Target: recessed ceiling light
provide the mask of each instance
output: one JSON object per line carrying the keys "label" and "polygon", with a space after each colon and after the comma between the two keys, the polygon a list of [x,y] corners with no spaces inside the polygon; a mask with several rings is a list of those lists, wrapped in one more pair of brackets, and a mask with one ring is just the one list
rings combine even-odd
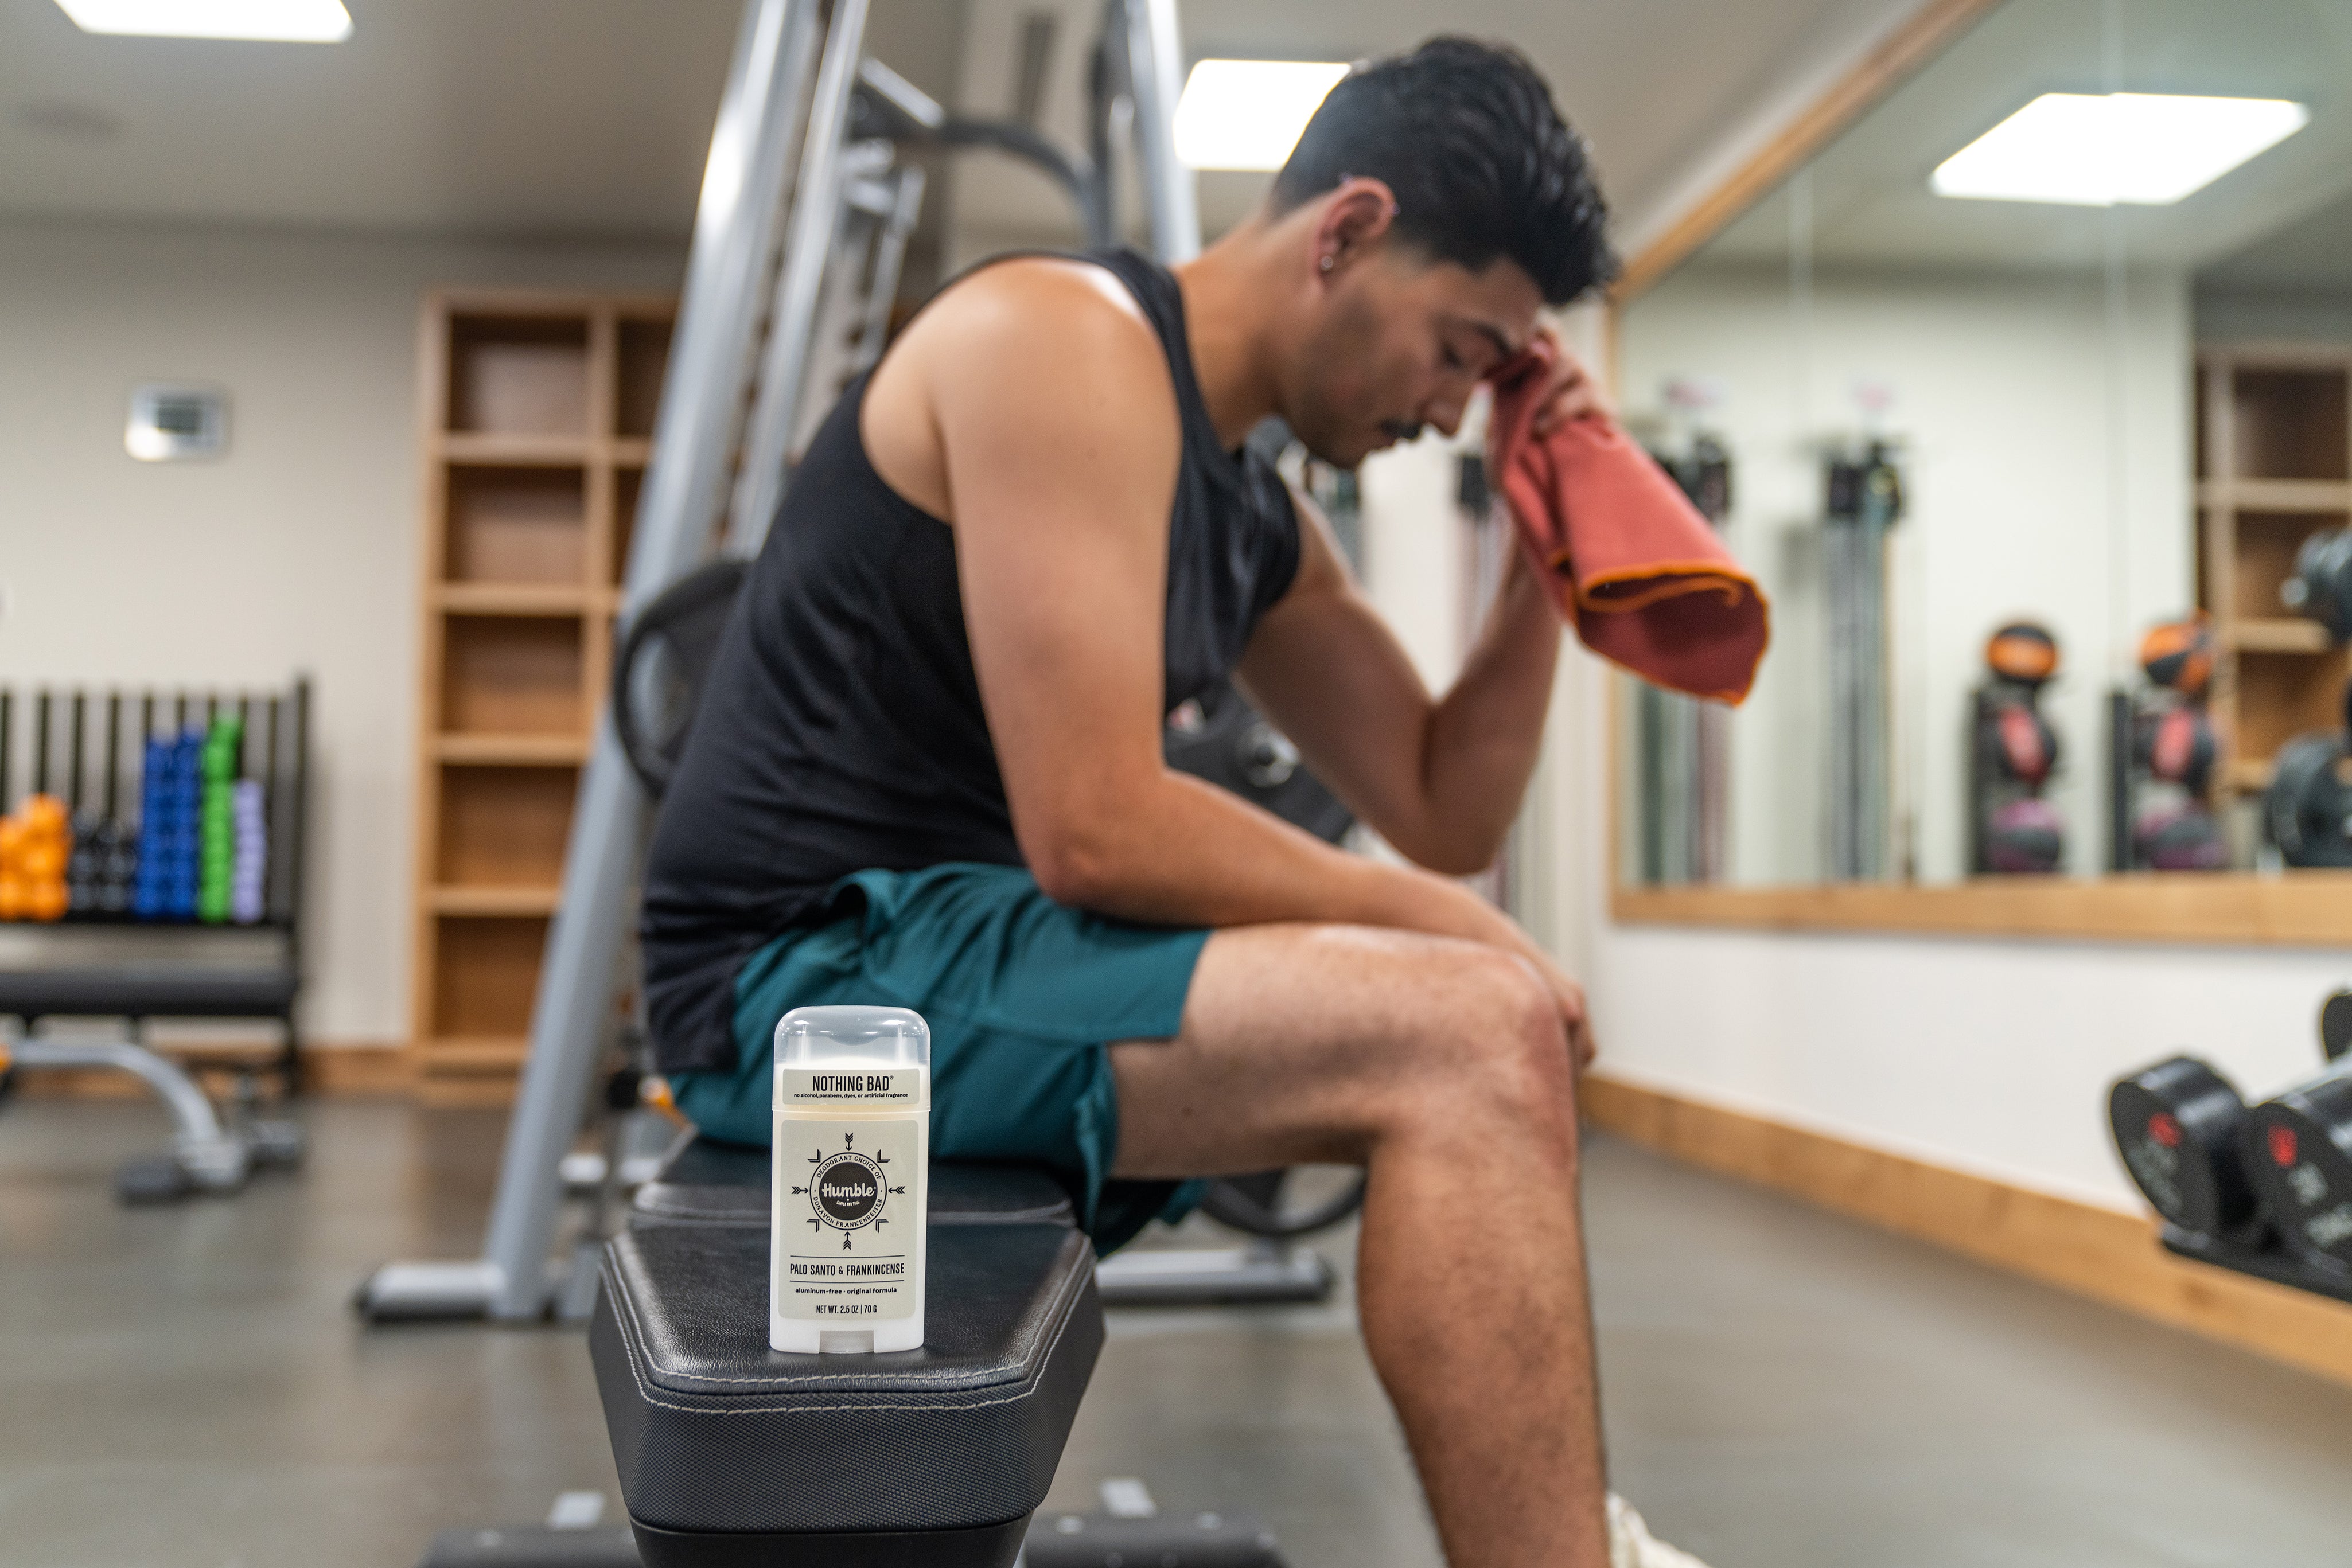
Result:
{"label": "recessed ceiling light", "polygon": [[1936,168],[1930,187],[1942,196],[2104,206],[2120,204],[2162,205],[2178,202],[2301,129],[2310,119],[2306,107],[2288,100],[2126,93],[2101,95],[2047,93],[2034,99]]}
{"label": "recessed ceiling light", "polygon": [[242,40],[330,43],[346,39],[352,30],[352,19],[340,0],[57,0],[61,8],[85,33]]}
{"label": "recessed ceiling light", "polygon": [[1269,172],[1280,169],[1315,110],[1349,68],[1331,62],[1205,59],[1193,66],[1177,107],[1172,128],[1178,158],[1196,169]]}

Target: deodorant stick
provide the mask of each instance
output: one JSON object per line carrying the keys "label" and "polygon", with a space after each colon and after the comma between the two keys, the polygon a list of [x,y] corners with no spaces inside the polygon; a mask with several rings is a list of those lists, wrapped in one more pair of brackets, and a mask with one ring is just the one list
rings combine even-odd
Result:
{"label": "deodorant stick", "polygon": [[796,1008],[775,1030],[771,1268],[771,1345],[782,1353],[864,1353],[913,1350],[924,1343],[930,1039],[922,1017],[903,1008],[847,1006]]}

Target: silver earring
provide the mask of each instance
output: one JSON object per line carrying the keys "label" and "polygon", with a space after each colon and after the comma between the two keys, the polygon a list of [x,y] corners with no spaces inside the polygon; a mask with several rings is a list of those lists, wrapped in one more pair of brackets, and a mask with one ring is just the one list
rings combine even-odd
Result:
{"label": "silver earring", "polygon": [[1321,271],[1328,273],[1331,271],[1335,264],[1335,256],[1327,254],[1320,258],[1319,267]]}

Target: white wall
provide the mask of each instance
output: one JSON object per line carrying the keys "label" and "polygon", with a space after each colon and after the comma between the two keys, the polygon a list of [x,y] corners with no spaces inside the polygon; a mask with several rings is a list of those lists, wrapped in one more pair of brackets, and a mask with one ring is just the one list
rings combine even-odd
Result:
{"label": "white wall", "polygon": [[[424,293],[440,285],[675,288],[683,248],[667,243],[544,246],[474,244],[367,235],[19,224],[0,225],[0,682],[279,685],[298,668],[315,676],[316,722],[309,1030],[323,1042],[406,1040],[419,604],[418,313]],[[232,453],[215,464],[143,465],[126,457],[121,441],[131,384],[162,378],[219,382],[232,394]]]}
{"label": "white wall", "polygon": [[[1863,427],[1855,386],[1879,382],[1895,396],[1883,428],[1905,440],[1908,510],[1892,543],[1896,806],[1916,800],[1922,879],[1952,881],[1965,869],[1966,713],[1988,633],[2011,618],[2039,619],[2058,636],[2065,665],[2043,701],[2071,758],[2050,789],[2069,821],[2069,869],[2089,874],[2104,858],[2103,692],[2129,669],[2147,624],[2179,615],[2193,603],[2188,289],[2179,274],[2133,275],[2126,290],[2121,382],[2112,381],[2104,284],[2096,275],[1830,271],[1817,275],[1801,331],[1780,269],[1698,265],[1685,268],[1624,313],[1620,375],[1628,413],[1657,413],[1669,378],[1707,377],[1728,394],[1714,423],[1736,458],[1735,505],[1727,537],[1773,599],[1775,643],[1753,697],[1734,717],[1732,856],[1736,882],[1810,882],[1821,876],[1825,685],[1819,441]],[[2121,475],[2109,456],[2110,385],[2120,385]],[[2121,530],[2110,510],[2116,478],[2122,482]]]}

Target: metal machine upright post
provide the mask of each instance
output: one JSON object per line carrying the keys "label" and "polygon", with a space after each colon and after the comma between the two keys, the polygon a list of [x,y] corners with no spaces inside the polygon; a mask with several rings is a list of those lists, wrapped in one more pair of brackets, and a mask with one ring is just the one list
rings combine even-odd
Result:
{"label": "metal machine upright post", "polygon": [[1133,100],[1133,127],[1153,250],[1163,263],[1171,266],[1192,259],[1201,250],[1201,229],[1194,183],[1177,155],[1172,120],[1182,84],[1180,75],[1181,46],[1175,0],[1113,0],[1123,8],[1129,89]]}
{"label": "metal machine upright post", "polygon": [[795,196],[774,292],[773,305],[730,513],[728,549],[738,556],[755,554],[785,486],[791,440],[796,427],[804,368],[839,222],[839,167],[862,48],[868,0],[835,0],[805,125]]}
{"label": "metal machine upright post", "polygon": [[[720,106],[698,206],[688,267],[621,596],[623,622],[708,555],[725,497],[755,336],[788,193],[819,31],[819,0],[748,0]],[[600,724],[578,794],[565,857],[564,898],[551,923],[533,1009],[530,1043],[502,1157],[500,1179],[482,1258],[468,1262],[389,1264],[363,1284],[357,1305],[368,1317],[478,1316],[512,1320],[541,1317],[552,1297],[549,1266],[562,1197],[560,1156],[575,1134],[610,1019],[646,803],[607,721]]]}

